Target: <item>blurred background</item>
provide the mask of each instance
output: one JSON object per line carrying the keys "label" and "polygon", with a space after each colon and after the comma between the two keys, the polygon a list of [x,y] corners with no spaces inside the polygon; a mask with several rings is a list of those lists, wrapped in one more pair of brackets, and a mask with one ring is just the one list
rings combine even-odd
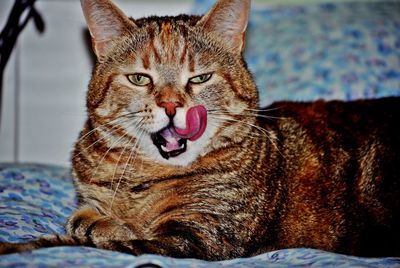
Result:
{"label": "blurred background", "polygon": [[[395,0],[389,1],[336,1],[254,0],[247,38],[246,56],[259,88],[261,105],[266,105],[276,100],[287,99],[297,100],[332,99],[341,99],[345,100],[400,95],[400,2]],[[36,0],[35,7],[43,19],[45,26],[44,32],[40,35],[31,21],[20,35],[4,72],[0,128],[0,162],[27,162],[69,165],[70,153],[85,119],[85,95],[93,63],[93,59],[79,0]],[[116,4],[128,15],[137,18],[150,15],[175,15],[183,13],[202,13],[211,6],[214,0],[114,0]],[[15,0],[0,0],[0,30],[5,24]]]}

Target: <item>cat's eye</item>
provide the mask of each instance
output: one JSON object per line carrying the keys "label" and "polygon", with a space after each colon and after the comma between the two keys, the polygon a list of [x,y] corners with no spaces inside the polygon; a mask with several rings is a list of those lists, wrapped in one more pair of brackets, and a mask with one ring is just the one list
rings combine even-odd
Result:
{"label": "cat's eye", "polygon": [[207,82],[212,76],[212,74],[204,74],[200,75],[193,77],[189,79],[189,82],[193,84],[199,84]]}
{"label": "cat's eye", "polygon": [[133,84],[139,86],[145,86],[151,83],[151,78],[146,75],[142,74],[129,74],[131,75],[127,75],[128,80]]}

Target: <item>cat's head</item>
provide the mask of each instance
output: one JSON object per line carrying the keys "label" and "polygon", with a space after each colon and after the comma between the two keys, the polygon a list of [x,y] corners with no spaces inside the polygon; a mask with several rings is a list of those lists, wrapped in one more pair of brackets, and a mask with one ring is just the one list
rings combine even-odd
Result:
{"label": "cat's head", "polygon": [[197,158],[214,150],[229,146],[246,138],[250,129],[249,125],[254,118],[242,115],[258,107],[258,99],[255,85],[243,59],[242,54],[250,4],[250,0],[219,0],[205,16],[152,17],[135,20],[130,19],[108,0],[80,0],[92,39],[92,43],[97,59],[89,89],[87,102],[89,118],[103,137],[107,137],[109,147],[119,147],[128,146],[127,151],[137,146],[142,156],[156,162],[185,166],[191,163]]}

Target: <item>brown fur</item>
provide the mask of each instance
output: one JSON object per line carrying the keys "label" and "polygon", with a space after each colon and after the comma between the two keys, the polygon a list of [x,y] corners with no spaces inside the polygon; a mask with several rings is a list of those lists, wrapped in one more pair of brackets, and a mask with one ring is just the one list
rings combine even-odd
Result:
{"label": "brown fur", "polygon": [[[26,244],[1,244],[0,252],[4,253],[58,245],[84,245],[137,254],[152,253],[178,257],[191,257],[214,260],[251,256],[272,250],[295,247],[308,247],[361,256],[400,256],[400,191],[399,170],[400,133],[395,125],[399,120],[400,98],[350,102],[320,101],[305,103],[281,102],[262,110],[258,108],[256,87],[241,55],[250,1],[222,0],[205,16],[152,17],[131,22],[114,6],[106,0],[90,1],[82,0],[98,61],[94,70],[87,97],[88,119],[76,144],[72,159],[75,182],[82,207],[70,217],[66,228],[68,235],[42,239]],[[188,151],[165,160],[161,157],[149,137],[170,122],[177,125],[178,109],[204,105],[208,112],[207,130],[198,141],[188,143]],[[144,87],[134,86],[126,79],[126,75],[144,72],[153,81]],[[179,103],[175,117],[170,119],[161,108],[165,102]],[[213,73],[210,81],[200,84],[180,81],[206,73]],[[96,20],[99,13],[107,19]]]}

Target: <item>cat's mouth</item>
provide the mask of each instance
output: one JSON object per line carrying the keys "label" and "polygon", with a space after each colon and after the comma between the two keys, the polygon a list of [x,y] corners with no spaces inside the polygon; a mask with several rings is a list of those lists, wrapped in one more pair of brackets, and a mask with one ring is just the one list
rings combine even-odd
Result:
{"label": "cat's mouth", "polygon": [[185,152],[187,147],[187,138],[181,138],[176,132],[174,126],[169,126],[160,131],[151,135],[154,144],[157,148],[162,157],[166,159],[177,156]]}
{"label": "cat's mouth", "polygon": [[207,124],[207,111],[204,106],[200,105],[198,106],[192,107],[187,111],[186,118],[186,129],[182,129],[175,127],[172,123],[168,126],[155,133],[151,134],[152,141],[157,148],[163,158],[168,159],[171,157],[175,157],[183,153],[187,150],[187,140],[194,141],[200,138],[203,134],[206,128]]}

